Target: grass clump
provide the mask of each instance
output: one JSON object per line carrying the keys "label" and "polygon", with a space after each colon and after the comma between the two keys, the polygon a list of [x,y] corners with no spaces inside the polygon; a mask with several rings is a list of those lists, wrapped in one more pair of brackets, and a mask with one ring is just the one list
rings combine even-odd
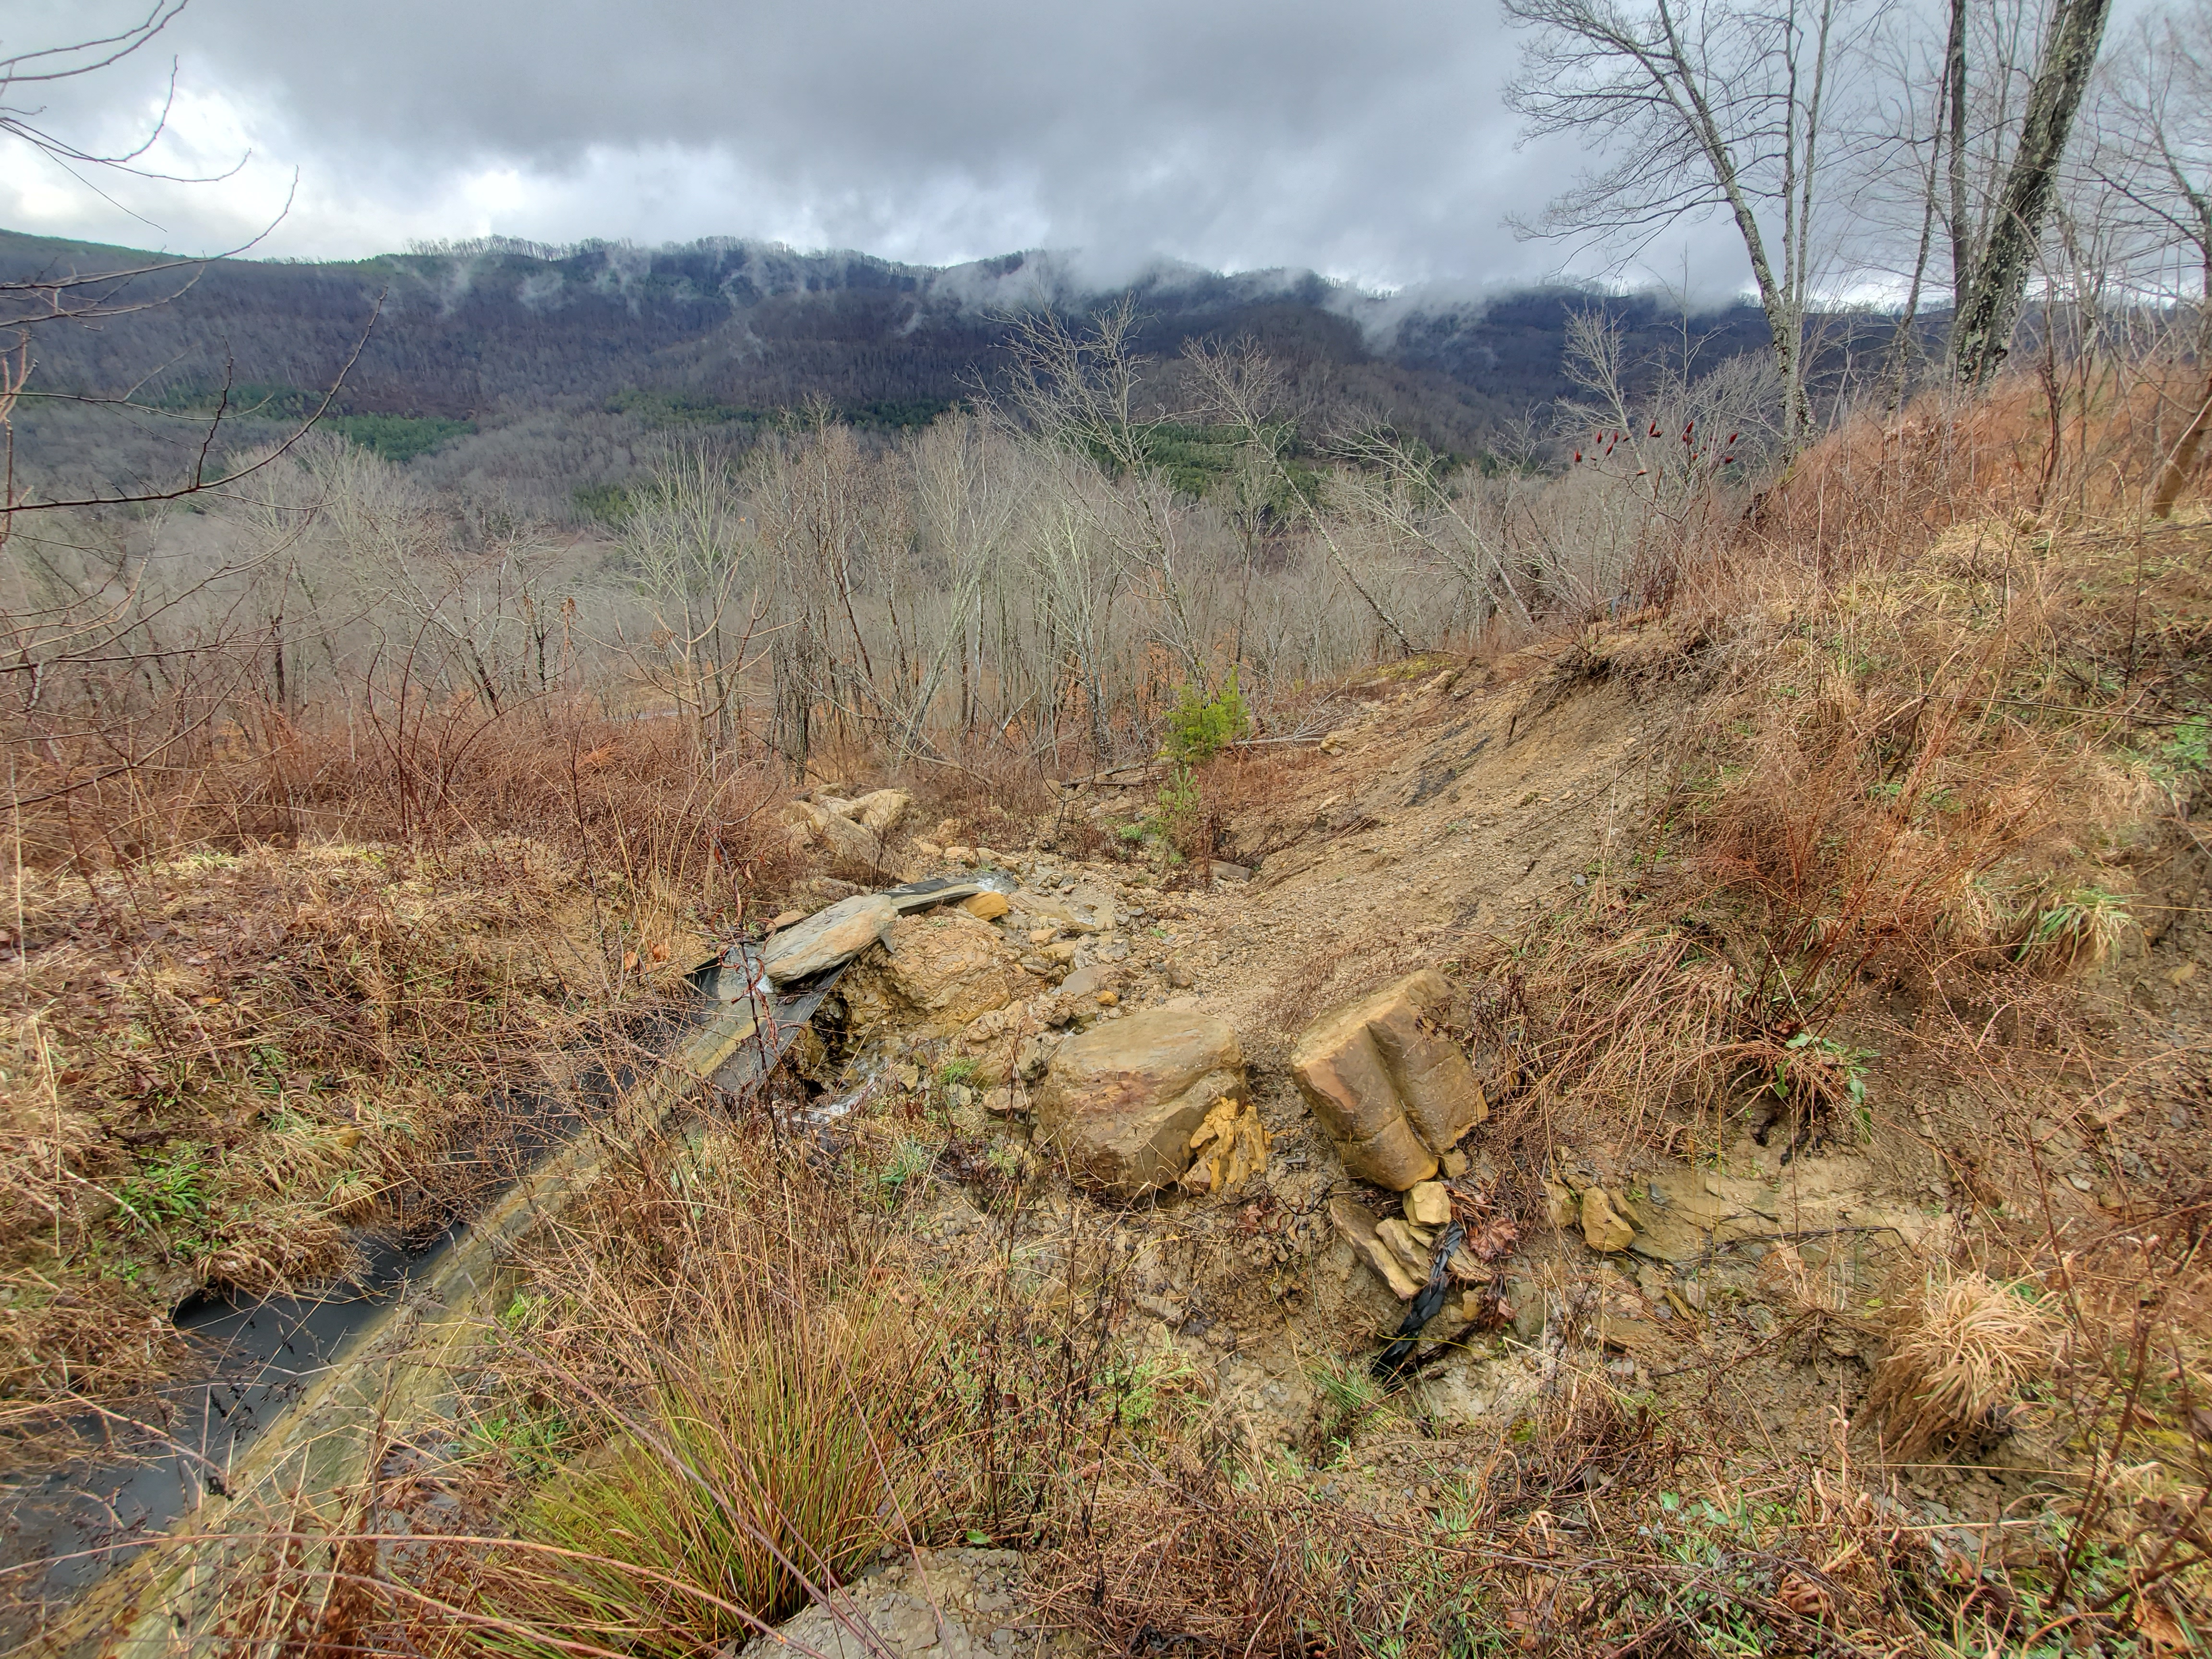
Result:
{"label": "grass clump", "polygon": [[1919,1296],[1905,1303],[1869,1395],[1869,1407],[1885,1420],[1884,1449],[1893,1459],[1909,1462],[1942,1447],[1967,1442],[2003,1426],[2003,1419],[2051,1370],[2057,1352],[2057,1322],[2033,1286],[1945,1269],[1927,1278]]}

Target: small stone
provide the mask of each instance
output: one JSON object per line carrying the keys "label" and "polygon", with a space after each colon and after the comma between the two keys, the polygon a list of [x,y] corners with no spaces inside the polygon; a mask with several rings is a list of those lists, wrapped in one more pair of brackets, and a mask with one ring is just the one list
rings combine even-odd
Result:
{"label": "small stone", "polygon": [[1210,872],[1213,879],[1224,882],[1239,883],[1249,881],[1252,872],[1249,867],[1224,860],[1215,860],[1211,862]]}
{"label": "small stone", "polygon": [[1340,1197],[1329,1200],[1328,1212],[1332,1224],[1360,1258],[1365,1261],[1401,1301],[1411,1301],[1422,1287],[1422,1281],[1411,1274],[1395,1250],[1382,1239],[1375,1216],[1352,1199]]}
{"label": "small stone", "polygon": [[913,844],[913,850],[915,855],[925,861],[933,861],[943,858],[944,849],[940,844],[928,840],[917,840]]}
{"label": "small stone", "polygon": [[1443,1176],[1450,1179],[1455,1179],[1466,1175],[1470,1166],[1470,1159],[1466,1153],[1455,1150],[1441,1153],[1439,1160]]}
{"label": "small stone", "polygon": [[1442,1227],[1449,1222],[1451,1212],[1449,1190],[1439,1182],[1426,1182],[1416,1184],[1406,1193],[1403,1206],[1405,1216],[1409,1222],[1424,1227]]}
{"label": "small stone", "polygon": [[1006,915],[1011,908],[1008,899],[1001,893],[988,890],[972,896],[961,902],[961,908],[972,915],[985,921],[991,921]]}
{"label": "small stone", "polygon": [[1632,1225],[1616,1212],[1611,1195],[1603,1188],[1593,1185],[1581,1196],[1580,1221],[1585,1242],[1591,1249],[1602,1253],[1615,1253],[1627,1249],[1635,1236]]}
{"label": "small stone", "polygon": [[1112,1007],[1117,1006],[1120,1000],[1117,994],[1111,990],[1100,990],[1096,994],[1096,1000],[1101,1007]]}
{"label": "small stone", "polygon": [[1178,958],[1170,960],[1164,969],[1164,976],[1169,985],[1178,989],[1190,989],[1195,983],[1195,975],[1190,967]]}
{"label": "small stone", "polygon": [[1398,1257],[1412,1277],[1424,1283],[1428,1277],[1430,1264],[1430,1247],[1421,1236],[1400,1218],[1393,1218],[1377,1222],[1376,1235]]}
{"label": "small stone", "polygon": [[1076,941],[1064,940],[1045,946],[1040,953],[1048,960],[1066,963],[1073,961],[1079,947]]}
{"label": "small stone", "polygon": [[949,862],[967,865],[974,863],[976,856],[974,849],[964,846],[952,845],[944,848],[944,857]]}
{"label": "small stone", "polygon": [[1559,1181],[1547,1178],[1544,1183],[1547,1218],[1554,1228],[1565,1229],[1578,1224],[1580,1218],[1580,1199],[1573,1189]]}
{"label": "small stone", "polygon": [[1026,936],[1031,945],[1040,946],[1050,945],[1058,936],[1058,928],[1047,927],[1030,929]]}
{"label": "small stone", "polygon": [[794,908],[781,911],[769,922],[769,931],[773,933],[794,926],[805,919],[806,913]]}

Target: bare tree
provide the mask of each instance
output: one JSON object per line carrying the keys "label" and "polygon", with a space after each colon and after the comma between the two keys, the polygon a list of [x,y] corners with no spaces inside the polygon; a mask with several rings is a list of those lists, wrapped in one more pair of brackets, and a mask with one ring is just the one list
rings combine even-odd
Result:
{"label": "bare tree", "polygon": [[[1986,201],[1978,225],[1967,181],[1974,143],[1969,126],[1973,65],[1969,61],[1970,14],[1981,12],[1987,0],[1949,0],[1944,75],[1949,120],[1948,169],[1954,292],[1951,353],[1954,376],[1965,386],[1980,386],[1992,378],[2006,361],[2075,122],[2101,43],[2111,0],[2051,0],[2040,47],[2001,183]],[[1988,149],[2001,153],[2012,124],[2001,116],[1991,126]],[[2016,18],[2021,9],[2013,6],[1996,9]]]}
{"label": "bare tree", "polygon": [[2164,295],[2155,276],[2147,272],[2135,279],[2157,300],[2195,308],[2196,324],[2189,347],[2207,383],[2154,483],[2150,506],[2154,517],[2169,517],[2212,429],[2212,0],[2193,0],[2181,9],[2140,20],[2126,52],[2106,66],[2094,112],[2086,169],[2096,184],[2124,205],[2141,245],[2134,253],[2154,267],[2177,254],[2192,268]]}
{"label": "bare tree", "polygon": [[1843,125],[1836,100],[1846,69],[1878,7],[1855,0],[1748,0],[1686,6],[1678,0],[1503,0],[1507,18],[1528,32],[1520,70],[1507,90],[1528,137],[1576,136],[1608,158],[1559,197],[1530,234],[1571,237],[1633,252],[1669,226],[1720,209],[1727,211],[1742,242],[1769,332],[1784,401],[1784,443],[1792,450],[1804,443],[1813,424],[1806,373],[1806,323],[1818,262],[1828,253],[1818,237],[1832,145]]}

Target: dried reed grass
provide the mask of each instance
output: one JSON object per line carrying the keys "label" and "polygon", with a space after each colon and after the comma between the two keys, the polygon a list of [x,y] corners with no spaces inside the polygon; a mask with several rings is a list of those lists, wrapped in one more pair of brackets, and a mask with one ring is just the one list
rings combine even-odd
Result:
{"label": "dried reed grass", "polygon": [[1917,1297],[1907,1299],[1890,1334],[1889,1346],[1869,1391],[1868,1407],[1884,1419],[1883,1451],[1893,1460],[1908,1462],[1945,1446],[1996,1430],[2029,1389],[2049,1376],[2058,1350],[2057,1322],[2032,1287],[1945,1267],[1929,1274]]}

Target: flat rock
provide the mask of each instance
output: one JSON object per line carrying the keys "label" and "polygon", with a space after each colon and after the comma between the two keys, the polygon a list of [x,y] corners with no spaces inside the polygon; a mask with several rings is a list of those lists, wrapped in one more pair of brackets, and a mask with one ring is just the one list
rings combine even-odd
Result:
{"label": "flat rock", "polygon": [[1009,900],[1004,894],[994,890],[982,890],[961,902],[961,908],[981,921],[990,921],[1006,915],[1011,908]]}
{"label": "flat rock", "polygon": [[907,791],[892,788],[878,789],[851,802],[853,817],[865,830],[879,837],[894,829],[903,818],[911,804],[911,796]]}
{"label": "flat rock", "polygon": [[762,964],[770,981],[778,985],[805,979],[848,960],[889,934],[898,916],[892,902],[878,895],[858,895],[828,907],[805,921],[778,932],[762,950]]}
{"label": "flat rock", "polygon": [[1220,1101],[1247,1099],[1240,1050],[1233,1030],[1217,1017],[1162,1008],[1108,1021],[1064,1042],[1055,1053],[1035,1102],[1036,1143],[1065,1160],[1073,1177],[1083,1185],[1124,1197],[1138,1197],[1176,1182],[1190,1162],[1190,1140]]}

